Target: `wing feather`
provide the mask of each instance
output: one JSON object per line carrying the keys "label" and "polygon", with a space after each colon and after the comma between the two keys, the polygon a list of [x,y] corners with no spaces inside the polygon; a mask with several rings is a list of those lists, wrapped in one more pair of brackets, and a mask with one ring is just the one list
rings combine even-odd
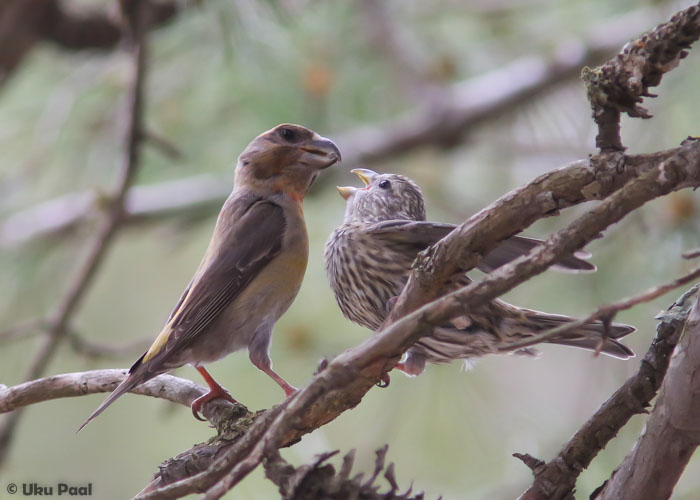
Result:
{"label": "wing feather", "polygon": [[[367,232],[374,236],[397,245],[401,245],[416,253],[436,243],[456,228],[456,225],[424,221],[389,220],[373,224]],[[484,272],[490,272],[528,253],[536,246],[540,244],[543,240],[519,236],[513,236],[503,241],[483,258],[477,267]],[[595,266],[583,259],[591,256],[585,252],[578,252],[574,255],[561,258],[552,268],[557,270],[572,272],[591,272],[596,270]]]}
{"label": "wing feather", "polygon": [[219,242],[215,249],[210,248],[207,253],[216,252],[209,258],[205,257],[201,268],[186,290],[172,314],[164,331],[165,335],[158,346],[158,339],[143,359],[144,363],[158,355],[157,365],[160,365],[185,348],[221,314],[246,287],[281,251],[286,223],[283,209],[277,204],[267,201],[257,201],[236,221],[229,227],[216,228],[219,233]]}

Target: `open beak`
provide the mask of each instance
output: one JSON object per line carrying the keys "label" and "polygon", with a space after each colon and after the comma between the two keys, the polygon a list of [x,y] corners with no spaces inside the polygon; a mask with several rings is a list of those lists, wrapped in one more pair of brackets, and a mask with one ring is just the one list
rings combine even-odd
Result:
{"label": "open beak", "polygon": [[337,189],[339,193],[344,200],[348,200],[357,190],[358,192],[358,188],[353,187],[349,186],[343,187],[338,186]]}
{"label": "open beak", "polygon": [[376,178],[379,174],[369,169],[359,168],[357,169],[352,169],[350,172],[357,175],[367,187],[370,185],[374,178]]}

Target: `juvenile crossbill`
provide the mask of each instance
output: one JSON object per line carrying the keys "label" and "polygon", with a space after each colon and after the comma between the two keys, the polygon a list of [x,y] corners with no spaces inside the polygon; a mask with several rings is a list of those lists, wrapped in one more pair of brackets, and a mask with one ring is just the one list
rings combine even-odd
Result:
{"label": "juvenile crossbill", "polygon": [[333,142],[299,125],[282,124],[256,137],[245,149],[238,159],[233,190],[219,214],[212,238],[201,263],[162,330],[152,345],[132,366],[127,377],[84,423],[81,429],[124,393],[160,374],[188,363],[193,364],[209,384],[210,391],[192,403],[192,410],[196,418],[203,403],[215,397],[236,401],[214,381],[202,365],[219,359],[234,351],[247,348],[253,364],[272,378],[289,395],[296,390],[273,371],[269,351],[273,326],[294,300],[302,282],[308,259],[308,239],[302,208],[304,195],[322,170],[340,161],[340,152]]}
{"label": "juvenile crossbill", "polygon": [[[329,280],[339,307],[347,318],[374,331],[378,329],[389,313],[392,299],[400,294],[411,271],[411,266],[418,253],[441,239],[454,229],[455,225],[427,222],[422,191],[413,181],[403,175],[379,174],[367,169],[352,170],[367,186],[363,188],[341,187],[337,189],[347,202],[344,223],[334,230],[326,243],[324,259]],[[434,328],[431,334],[424,336],[409,350],[405,359],[397,368],[412,376],[422,372],[426,362],[442,363],[457,359],[469,359],[496,352],[504,345],[539,334],[544,331],[575,320],[567,316],[550,314],[517,307],[500,300],[494,300],[476,312],[454,319],[448,324]],[[602,322],[594,322],[547,341],[591,350],[599,348],[602,353],[623,359],[633,356],[633,351],[616,340],[636,330],[628,325],[612,324],[606,338]],[[540,240],[515,236],[504,241],[481,261],[479,269],[488,272],[530,251]],[[556,262],[559,268],[572,271],[594,271],[596,267],[581,258],[590,255],[578,253]],[[448,291],[468,285],[471,281],[464,273],[452,278]],[[533,352],[529,349],[518,351],[525,354]]]}

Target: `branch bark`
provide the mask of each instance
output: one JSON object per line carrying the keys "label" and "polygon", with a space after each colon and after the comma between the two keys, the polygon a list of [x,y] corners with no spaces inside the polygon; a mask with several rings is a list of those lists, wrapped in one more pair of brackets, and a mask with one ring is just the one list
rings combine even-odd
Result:
{"label": "branch bark", "polygon": [[617,56],[595,70],[585,67],[582,76],[593,111],[593,117],[599,129],[595,144],[603,152],[620,151],[624,150],[620,137],[620,113],[627,113],[630,117],[651,118],[647,110],[640,105],[644,97],[656,97],[649,92],[649,88],[660,84],[663,74],[675,68],[684,57],[688,54],[686,50],[700,37],[700,5],[694,5],[676,14],[666,23],[660,25],[636,39],[627,43]]}
{"label": "branch bark", "polygon": [[[128,370],[124,369],[105,369],[85,372],[68,373],[41,378],[11,387],[0,387],[0,413],[7,413],[37,403],[60,398],[81,396],[97,393],[111,392],[127,376]],[[132,393],[156,397],[187,406],[195,399],[206,392],[205,388],[189,380],[169,375],[160,375],[134,389]]]}
{"label": "branch bark", "polygon": [[[607,227],[634,208],[620,206],[626,203],[643,203],[661,195],[663,175],[657,169],[667,165],[682,176],[680,183],[676,177],[666,187],[671,190],[698,185],[698,163],[700,159],[697,141],[688,141],[684,147],[648,155],[627,156],[617,153],[601,154],[586,160],[580,160],[562,168],[544,174],[527,185],[510,192],[463,223],[445,238],[421,254],[414,264],[414,271],[386,321],[385,326],[439,296],[446,281],[456,273],[470,270],[501,241],[523,230],[540,218],[556,214],[560,210],[586,201],[600,199],[618,192],[623,185],[636,177],[635,182],[644,181],[633,188],[626,186],[627,194],[612,201],[608,198],[603,203],[610,204],[605,209],[602,204],[578,220],[584,225],[591,224],[590,233],[585,238],[576,226],[554,234],[552,238],[569,240],[561,249],[567,248],[557,258],[580,249]],[[515,269],[516,265],[524,264],[524,259],[519,259],[500,269],[512,271],[510,276],[525,272],[525,268]],[[532,265],[543,256],[542,247],[529,259]],[[622,208],[622,213],[614,214]]]}
{"label": "branch bark", "polygon": [[677,482],[696,448],[700,443],[700,385],[697,378],[700,373],[700,299],[696,296],[690,300],[692,307],[681,341],[674,353],[657,402],[642,434],[630,453],[598,494],[590,497],[601,500],[646,500],[670,498]]}
{"label": "branch bark", "polygon": [[[0,413],[16,412],[29,405],[60,398],[81,396],[98,393],[112,392],[128,375],[128,369],[104,369],[84,372],[78,372],[49,376],[10,387],[0,386]],[[190,407],[193,400],[206,393],[207,389],[189,380],[169,375],[162,374],[135,388],[130,393],[159,398]],[[204,403],[202,413],[218,431],[220,439],[232,439],[235,435],[232,429],[244,429],[257,416],[240,404],[233,405],[221,398]],[[171,476],[177,468],[172,467]]]}

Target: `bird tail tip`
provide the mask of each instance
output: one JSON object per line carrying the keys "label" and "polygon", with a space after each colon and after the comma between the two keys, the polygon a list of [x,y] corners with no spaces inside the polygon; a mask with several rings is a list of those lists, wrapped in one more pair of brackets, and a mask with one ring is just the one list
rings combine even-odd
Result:
{"label": "bird tail tip", "polygon": [[86,420],[76,431],[76,435],[78,433],[94,419],[98,416],[117,399],[122,395],[132,389],[142,381],[136,380],[131,376],[129,376],[115,388],[115,389]]}

